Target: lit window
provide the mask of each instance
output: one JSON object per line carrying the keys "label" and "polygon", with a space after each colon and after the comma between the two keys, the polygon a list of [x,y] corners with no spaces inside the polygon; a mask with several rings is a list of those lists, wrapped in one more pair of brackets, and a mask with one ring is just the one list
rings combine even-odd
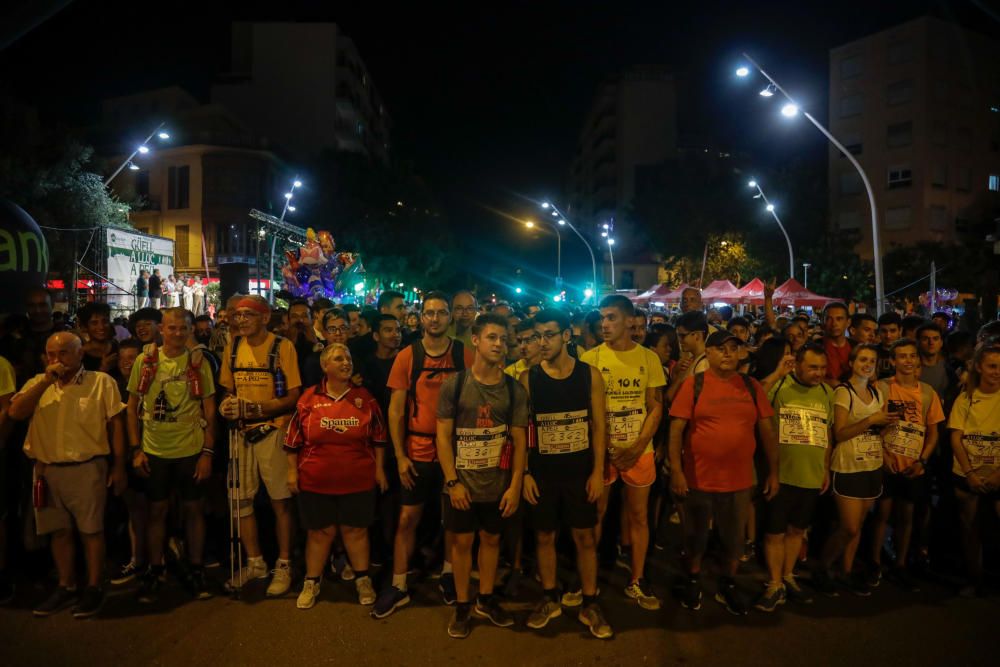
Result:
{"label": "lit window", "polygon": [[994,174],[989,175],[988,186],[989,190],[995,192],[1000,192],[1000,176]]}
{"label": "lit window", "polygon": [[898,166],[896,167],[890,167],[888,171],[888,188],[891,189],[901,188],[910,186],[912,182],[912,172],[910,167],[906,166]]}

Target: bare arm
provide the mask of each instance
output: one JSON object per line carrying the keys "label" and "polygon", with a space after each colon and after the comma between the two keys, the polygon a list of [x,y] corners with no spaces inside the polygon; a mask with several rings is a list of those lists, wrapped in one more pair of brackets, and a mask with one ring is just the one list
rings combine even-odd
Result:
{"label": "bare arm", "polygon": [[42,395],[55,381],[47,373],[45,378],[33,385],[25,391],[15,394],[11,402],[8,414],[12,419],[20,421],[28,419],[31,417]]}
{"label": "bare arm", "polygon": [[950,438],[953,452],[959,464],[959,467],[963,474],[968,475],[972,472],[972,467],[967,453],[964,447],[962,440],[964,432],[960,430],[952,430]]}
{"label": "bare arm", "polygon": [[873,414],[854,424],[847,425],[849,414],[847,409],[841,406],[835,406],[834,421],[834,434],[837,443],[843,442],[861,434],[873,427],[887,424],[891,421],[898,421],[898,419],[892,420],[884,410]]}
{"label": "bare arm", "polygon": [[393,448],[397,459],[401,459],[406,458],[405,443],[405,437],[406,433],[404,420],[405,416],[405,404],[407,397],[407,391],[403,389],[393,389],[392,392],[388,409],[388,425]]}
{"label": "bare arm", "polygon": [[603,478],[605,458],[608,442],[606,414],[606,396],[602,374],[595,368],[591,366],[591,417],[590,428],[593,435],[592,444],[594,459],[592,474]]}
{"label": "bare arm", "polygon": [[758,432],[769,466],[769,481],[764,491],[765,497],[768,499],[772,498],[778,491],[778,485],[779,459],[777,437],[775,432],[773,419],[768,418],[763,419],[759,419],[757,425]]}
{"label": "bare arm", "polygon": [[[436,446],[438,458],[443,472],[443,479],[446,481],[457,479],[452,441],[452,436],[454,421],[453,419],[445,419],[437,418],[437,431]],[[523,467],[523,459],[521,462]]]}
{"label": "bare arm", "polygon": [[657,387],[655,388],[647,388],[645,392],[645,404],[646,414],[637,439],[632,449],[636,450],[641,453],[653,438],[659,427],[663,412],[663,387]]}
{"label": "bare arm", "polygon": [[128,441],[130,446],[141,446],[141,441],[138,410],[141,397],[136,394],[130,394],[128,401],[126,410],[127,414],[127,429]]}
{"label": "bare arm", "polygon": [[[216,433],[216,409],[215,396],[211,395],[203,398],[202,403],[202,407],[203,417],[206,422],[204,441],[203,447],[214,450]],[[129,405],[131,406],[131,396]]]}

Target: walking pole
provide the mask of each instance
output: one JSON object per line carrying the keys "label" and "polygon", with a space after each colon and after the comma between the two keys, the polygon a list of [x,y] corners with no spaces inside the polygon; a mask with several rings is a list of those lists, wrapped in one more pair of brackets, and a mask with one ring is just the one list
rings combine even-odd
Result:
{"label": "walking pole", "polygon": [[239,504],[241,444],[239,422],[234,422],[231,426],[229,433],[230,465],[230,531],[231,535],[230,546],[230,582],[236,582],[231,591],[235,599],[239,599],[243,583],[243,558],[241,538],[241,529],[239,513]]}

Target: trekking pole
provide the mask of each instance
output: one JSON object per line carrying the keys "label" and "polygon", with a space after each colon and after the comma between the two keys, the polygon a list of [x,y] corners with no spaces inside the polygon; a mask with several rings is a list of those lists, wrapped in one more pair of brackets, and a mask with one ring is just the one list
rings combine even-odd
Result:
{"label": "trekking pole", "polygon": [[240,462],[240,448],[238,424],[234,423],[229,426],[229,484],[230,488],[229,501],[230,535],[230,574],[231,592],[234,598],[238,599],[242,588],[242,556],[241,533],[239,514]]}

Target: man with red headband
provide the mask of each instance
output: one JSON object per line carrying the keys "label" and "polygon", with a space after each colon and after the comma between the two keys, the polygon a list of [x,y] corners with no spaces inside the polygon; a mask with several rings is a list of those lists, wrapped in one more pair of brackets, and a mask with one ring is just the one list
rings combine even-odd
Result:
{"label": "man with red headband", "polygon": [[256,294],[240,298],[230,314],[232,339],[225,349],[218,383],[225,393],[218,410],[241,435],[238,442],[239,486],[231,493],[238,511],[242,541],[247,555],[247,564],[227,586],[231,588],[250,580],[267,578],[268,569],[261,552],[253,509],[253,500],[263,480],[275,513],[279,554],[267,592],[268,596],[280,596],[287,592],[291,584],[290,557],[292,534],[292,519],[287,482],[287,459],[283,449],[285,430],[300,394],[301,383],[295,348],[290,341],[267,331],[271,311],[266,300]]}

